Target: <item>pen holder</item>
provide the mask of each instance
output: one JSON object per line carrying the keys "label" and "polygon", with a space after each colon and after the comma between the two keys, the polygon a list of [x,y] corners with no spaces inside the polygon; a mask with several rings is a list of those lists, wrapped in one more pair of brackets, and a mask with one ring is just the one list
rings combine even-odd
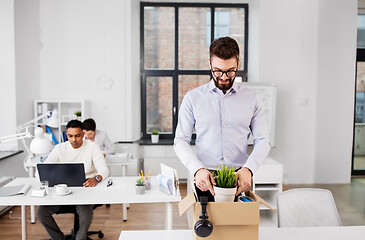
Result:
{"label": "pen holder", "polygon": [[139,195],[145,194],[145,191],[146,187],[144,186],[136,186],[136,194]]}
{"label": "pen holder", "polygon": [[145,179],[145,190],[151,190],[151,178],[149,177]]}

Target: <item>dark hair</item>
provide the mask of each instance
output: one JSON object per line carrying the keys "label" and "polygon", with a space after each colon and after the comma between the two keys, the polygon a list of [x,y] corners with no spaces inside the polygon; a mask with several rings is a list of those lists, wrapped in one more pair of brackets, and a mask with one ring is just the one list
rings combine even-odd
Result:
{"label": "dark hair", "polygon": [[96,125],[95,121],[91,118],[84,120],[83,124],[84,128],[83,129],[87,131],[91,130],[94,131],[95,131],[96,127]]}
{"label": "dark hair", "polygon": [[239,57],[239,47],[236,41],[233,39],[229,37],[222,37],[217,39],[216,39],[211,43],[210,48],[210,60],[213,56],[217,56],[219,58],[226,60],[236,57],[238,61]]}
{"label": "dark hair", "polygon": [[72,120],[68,122],[66,128],[66,129],[71,128],[81,128],[82,131],[83,127],[83,123],[81,121],[77,120]]}

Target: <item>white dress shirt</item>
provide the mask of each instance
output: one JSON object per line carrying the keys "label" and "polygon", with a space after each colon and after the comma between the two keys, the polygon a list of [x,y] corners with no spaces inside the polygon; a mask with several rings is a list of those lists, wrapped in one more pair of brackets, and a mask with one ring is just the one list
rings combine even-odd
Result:
{"label": "white dress shirt", "polygon": [[[188,92],[185,96],[180,107],[177,127],[174,142],[174,149],[177,155],[182,162],[189,170],[194,175],[199,168],[216,169],[223,164],[233,168],[246,167],[254,173],[258,168],[267,156],[270,150],[270,144],[267,129],[265,125],[264,110],[255,92],[242,85],[235,82],[232,87],[225,94],[215,86],[213,79],[210,82]],[[250,156],[247,154],[248,138],[252,132],[254,143],[254,148]],[[192,150],[190,145],[193,128],[196,132],[196,155]]]}
{"label": "white dress shirt", "polygon": [[103,153],[110,154],[114,154],[115,152],[114,145],[110,140],[105,132],[101,131],[96,129],[95,134],[94,142],[98,145]]}

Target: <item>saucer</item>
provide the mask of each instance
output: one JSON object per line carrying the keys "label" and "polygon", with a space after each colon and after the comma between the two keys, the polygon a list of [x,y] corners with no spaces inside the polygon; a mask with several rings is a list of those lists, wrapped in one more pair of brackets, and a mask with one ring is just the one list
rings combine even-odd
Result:
{"label": "saucer", "polygon": [[61,196],[65,196],[71,193],[73,191],[69,190],[68,191],[64,193],[60,193],[54,192],[55,195]]}

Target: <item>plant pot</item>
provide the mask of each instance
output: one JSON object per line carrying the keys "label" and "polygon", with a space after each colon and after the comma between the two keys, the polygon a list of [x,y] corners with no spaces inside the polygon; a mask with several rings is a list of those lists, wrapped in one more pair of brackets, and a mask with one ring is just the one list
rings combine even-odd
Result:
{"label": "plant pot", "polygon": [[145,186],[136,186],[136,194],[139,195],[145,194]]}
{"label": "plant pot", "polygon": [[234,202],[235,195],[237,187],[231,188],[222,188],[214,186],[213,187],[215,194],[214,199],[215,197],[215,202]]}
{"label": "plant pot", "polygon": [[151,139],[152,143],[158,143],[159,141],[159,135],[151,135]]}

